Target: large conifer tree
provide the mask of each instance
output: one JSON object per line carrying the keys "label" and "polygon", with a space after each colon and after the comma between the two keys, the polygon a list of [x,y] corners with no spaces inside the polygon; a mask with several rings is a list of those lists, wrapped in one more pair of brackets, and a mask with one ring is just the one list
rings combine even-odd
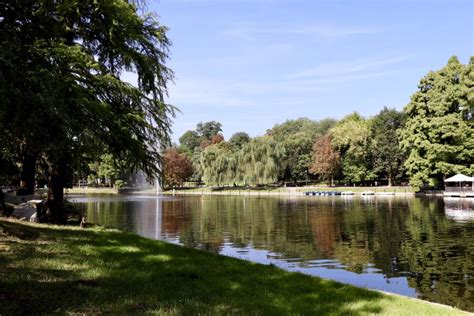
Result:
{"label": "large conifer tree", "polygon": [[[16,141],[24,167],[34,171],[37,160],[41,158],[50,171],[49,196],[45,211],[51,221],[63,221],[63,188],[69,185],[73,169],[76,164],[90,156],[107,152],[124,161],[132,168],[143,170],[151,178],[161,173],[159,166],[162,159],[158,150],[158,144],[168,140],[172,107],[164,103],[167,83],[172,77],[172,73],[165,65],[170,43],[166,35],[166,28],[158,23],[156,16],[148,14],[142,15],[133,1],[85,0],[78,1],[58,0],[4,0],[0,6],[0,110],[4,131],[13,137]],[[120,78],[124,71],[136,72],[138,86],[133,86]]]}
{"label": "large conifer tree", "polygon": [[424,187],[439,187],[443,185],[443,178],[458,173],[472,174],[474,170],[474,133],[473,126],[466,112],[469,107],[468,97],[469,93],[465,80],[466,74],[466,67],[462,65],[456,57],[451,57],[447,65],[438,71],[427,74],[420,82],[417,92],[412,95],[410,103],[404,108],[407,115],[406,127],[401,131],[401,147],[409,153],[405,164],[411,185],[418,190]]}

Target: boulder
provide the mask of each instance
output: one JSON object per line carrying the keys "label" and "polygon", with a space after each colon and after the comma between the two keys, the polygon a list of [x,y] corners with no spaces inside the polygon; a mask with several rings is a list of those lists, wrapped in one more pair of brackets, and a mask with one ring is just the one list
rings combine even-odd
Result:
{"label": "boulder", "polygon": [[21,203],[23,204],[16,205],[14,210],[12,214],[12,216],[20,219],[24,218],[28,219],[37,211],[35,206],[34,206],[29,203]]}

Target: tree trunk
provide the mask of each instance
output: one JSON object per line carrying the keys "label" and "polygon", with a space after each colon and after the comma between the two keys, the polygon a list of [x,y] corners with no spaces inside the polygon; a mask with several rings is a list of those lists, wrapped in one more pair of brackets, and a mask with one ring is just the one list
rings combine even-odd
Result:
{"label": "tree trunk", "polygon": [[6,216],[6,206],[3,191],[0,187],[0,215],[2,216]]}
{"label": "tree trunk", "polygon": [[35,182],[35,178],[36,164],[37,156],[33,154],[26,154],[23,158],[22,165],[22,169],[20,177],[21,185],[20,183],[20,188],[17,192],[17,195],[30,195],[34,194]]}
{"label": "tree trunk", "polygon": [[391,187],[392,185],[392,175],[390,172],[388,175],[388,186]]}
{"label": "tree trunk", "polygon": [[41,222],[46,222],[62,224],[66,222],[66,217],[64,211],[64,189],[65,183],[64,174],[57,170],[53,170],[51,174],[48,186],[48,193],[47,200],[41,212],[38,217]]}

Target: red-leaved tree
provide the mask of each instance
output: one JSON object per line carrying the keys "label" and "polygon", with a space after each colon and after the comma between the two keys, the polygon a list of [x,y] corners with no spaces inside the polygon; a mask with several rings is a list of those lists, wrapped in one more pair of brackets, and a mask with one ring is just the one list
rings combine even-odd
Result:
{"label": "red-leaved tree", "polygon": [[220,143],[224,141],[224,138],[222,134],[217,134],[213,136],[212,136],[211,140],[211,144],[216,144]]}
{"label": "red-leaved tree", "polygon": [[163,157],[164,159],[164,172],[165,182],[168,187],[173,188],[181,185],[186,181],[193,175],[193,166],[191,160],[184,154],[179,153],[176,148],[167,149]]}
{"label": "red-leaved tree", "polygon": [[331,181],[331,185],[333,185],[335,175],[340,167],[340,155],[338,151],[333,148],[331,138],[328,134],[317,138],[313,146],[313,153],[314,153],[312,166],[310,168],[310,172],[314,174],[318,175],[322,178]]}

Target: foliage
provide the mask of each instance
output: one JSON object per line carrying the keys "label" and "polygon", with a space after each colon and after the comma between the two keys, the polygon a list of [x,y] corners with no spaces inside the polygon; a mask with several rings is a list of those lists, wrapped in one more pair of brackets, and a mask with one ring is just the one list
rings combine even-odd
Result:
{"label": "foliage", "polygon": [[282,166],[279,162],[285,156],[285,148],[270,137],[258,137],[253,139],[243,147],[239,153],[239,172],[242,178],[240,180],[247,185],[262,185],[276,182],[281,171]]}
{"label": "foliage", "polygon": [[116,179],[118,180],[115,180],[114,185],[115,188],[120,189],[127,185],[128,184],[124,181],[120,179]]}
{"label": "foliage", "polygon": [[170,148],[165,151],[164,156],[164,174],[165,184],[170,187],[173,188],[177,186],[180,186],[192,176],[193,172],[193,168],[191,160],[184,154],[180,154],[176,148]]}
{"label": "foliage", "polygon": [[369,135],[368,122],[356,112],[347,116],[337,123],[329,132],[333,146],[338,150],[341,157],[342,169],[343,176],[345,181],[351,183],[359,183],[363,181],[372,180],[375,176],[370,166],[371,158],[369,155]]}
{"label": "foliage", "polygon": [[202,180],[208,185],[215,186],[244,184],[245,185],[260,185],[273,183],[278,180],[279,168],[278,162],[282,157],[284,153],[284,148],[269,137],[261,137],[253,139],[238,150],[230,144],[225,142],[208,146],[202,151],[200,159],[200,170],[202,174]]}
{"label": "foliage", "polygon": [[90,172],[87,177],[88,183],[99,184],[107,183],[109,187],[115,186],[116,180],[126,181],[124,180],[130,177],[129,170],[126,164],[126,161],[122,161],[117,159],[110,154],[102,154],[97,160],[93,162],[88,164]]}
{"label": "foliage", "polygon": [[469,108],[469,92],[462,80],[470,76],[468,75],[461,76],[466,70],[456,57],[452,57],[446,66],[438,71],[429,73],[420,82],[418,91],[414,93],[409,104],[405,108],[407,118],[406,127],[400,132],[401,138],[401,146],[409,154],[405,164],[411,185],[418,190],[427,186],[436,188],[442,186],[444,177],[458,173],[472,174],[474,170],[474,130],[471,121],[466,120],[465,109]]}
{"label": "foliage", "polygon": [[379,113],[370,120],[370,153],[373,158],[373,171],[376,175],[378,179],[382,179],[387,178],[389,187],[393,182],[394,178],[400,179],[403,175],[403,164],[405,160],[404,152],[400,148],[398,137],[398,131],[404,128],[405,122],[405,114],[392,109],[385,107]]}
{"label": "foliage", "polygon": [[[50,197],[47,206],[57,220],[62,216],[62,187],[71,185],[73,172],[79,161],[89,154],[95,155],[101,150],[127,162],[129,168],[143,171],[151,178],[161,174],[159,166],[162,160],[158,147],[169,142],[170,118],[174,113],[174,108],[164,102],[168,81],[172,79],[172,73],[166,66],[170,42],[166,36],[167,28],[159,24],[155,16],[149,14],[140,15],[136,6],[132,3],[124,1],[89,0],[81,1],[57,1],[37,0],[33,1],[10,1],[1,6],[0,17],[0,74],[0,89],[2,93],[0,107],[3,128],[13,136],[21,151],[33,156],[43,157],[50,167]],[[124,71],[134,71],[137,75],[137,87],[121,80],[119,75]]]}
{"label": "foliage", "polygon": [[220,122],[214,121],[211,121],[207,122],[199,122],[196,127],[196,131],[199,136],[205,139],[209,140],[220,132],[222,132],[222,125]]}
{"label": "foliage", "polygon": [[336,122],[331,119],[327,119],[319,121],[311,120],[307,118],[301,118],[294,120],[288,120],[282,124],[277,124],[271,129],[267,130],[266,135],[270,136],[284,147],[285,153],[281,160],[277,162],[281,167],[279,176],[286,180],[291,180],[295,181],[306,177],[311,164],[312,148],[315,138],[325,134]]}
{"label": "foliage", "polygon": [[200,145],[200,138],[197,132],[195,131],[186,131],[179,139],[180,146],[180,150],[189,154],[192,155],[194,149]]}
{"label": "foliage", "polygon": [[200,163],[202,174],[202,180],[208,185],[215,185],[219,186],[223,185],[232,184],[236,182],[237,163],[235,154],[226,146],[221,143],[208,146],[202,151],[201,156]]}
{"label": "foliage", "polygon": [[234,133],[229,140],[229,142],[236,150],[241,149],[244,145],[250,141],[250,136],[245,132],[236,132],[238,133]]}
{"label": "foliage", "polygon": [[471,122],[471,127],[474,122],[474,56],[472,56],[469,63],[466,65],[465,70],[462,75],[462,80],[464,84],[465,88],[465,92],[467,96],[467,102],[466,106],[462,110],[464,119]]}
{"label": "foliage", "polygon": [[330,135],[325,135],[316,139],[313,148],[314,156],[312,164],[310,169],[311,173],[319,175],[324,179],[331,180],[331,185],[334,178],[340,167],[340,155],[338,151],[334,149],[331,139]]}
{"label": "foliage", "polygon": [[195,130],[190,130],[185,132],[179,139],[180,146],[179,147],[180,151],[185,152],[189,157],[193,157],[197,149],[199,151],[212,144],[216,144],[224,140],[223,136],[218,132],[222,132],[222,124],[213,120],[208,122],[199,122],[197,125]]}
{"label": "foliage", "polygon": [[210,142],[210,144],[214,144],[212,145],[218,144],[224,141],[224,139],[223,135],[219,133],[220,134],[217,134],[211,137]]}

